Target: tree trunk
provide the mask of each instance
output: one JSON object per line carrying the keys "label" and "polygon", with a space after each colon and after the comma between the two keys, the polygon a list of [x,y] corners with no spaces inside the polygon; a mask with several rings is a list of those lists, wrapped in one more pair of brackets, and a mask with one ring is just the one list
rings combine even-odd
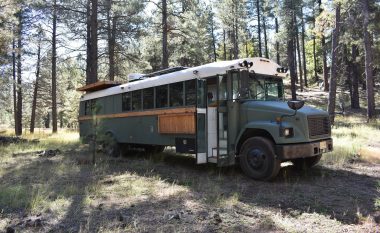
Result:
{"label": "tree trunk", "polygon": [[299,39],[299,33],[297,20],[295,15],[294,19],[296,32],[295,39],[296,37],[296,44],[298,59],[299,76],[299,80],[300,88],[301,92],[303,92],[303,73],[302,66],[301,53]]}
{"label": "tree trunk", "polygon": [[292,38],[288,38],[287,45],[287,53],[288,65],[290,74],[291,82],[291,90],[292,100],[296,100],[297,99],[296,92],[296,77],[294,59],[294,40],[292,36],[290,37]]}
{"label": "tree trunk", "polygon": [[212,43],[213,50],[214,60],[215,63],[217,60],[216,44],[216,41],[214,31],[214,19],[212,14],[211,19],[211,27],[212,41],[213,45]]}
{"label": "tree trunk", "polygon": [[[97,82],[98,78],[98,74],[97,70],[98,66],[98,19],[97,14],[98,4],[98,0],[91,0],[91,28],[91,59],[90,63],[91,69],[90,68],[91,74],[90,73],[91,79],[91,83],[93,83]],[[53,117],[53,129],[54,127],[54,115]],[[56,121],[56,116],[55,119]]]}
{"label": "tree trunk", "polygon": [[262,57],[262,49],[261,32],[261,25],[260,8],[260,1],[258,0],[256,0],[257,17],[258,25],[258,43],[259,43],[258,45],[259,57]]}
{"label": "tree trunk", "polygon": [[57,132],[57,103],[56,98],[57,100],[57,93],[56,95],[57,89],[56,91],[57,87],[56,80],[57,82],[56,62],[57,58],[56,53],[56,26],[57,22],[56,7],[56,0],[54,0],[53,3],[53,18],[52,39],[52,132],[55,133]]}
{"label": "tree trunk", "polygon": [[369,1],[367,0],[362,0],[363,20],[364,49],[365,53],[365,70],[366,80],[367,102],[367,116],[368,120],[373,119],[375,116],[375,108],[374,91],[373,68],[373,47],[372,49],[370,34],[368,30],[369,18]]}
{"label": "tree trunk", "polygon": [[162,0],[162,50],[163,54],[162,63],[162,68],[164,69],[169,67],[169,59],[167,41],[168,37],[167,32],[168,34],[167,15],[167,2],[166,0]]}
{"label": "tree trunk", "polygon": [[107,27],[108,45],[108,49],[109,69],[109,79],[110,81],[114,81],[115,77],[115,45],[116,39],[115,41],[116,25],[116,19],[114,16],[112,19],[111,14],[112,0],[108,0],[107,3]]}
{"label": "tree trunk", "polygon": [[18,28],[18,40],[17,67],[17,109],[16,114],[17,116],[15,125],[18,125],[14,128],[17,129],[16,134],[17,135],[21,135],[22,133],[22,104],[23,106],[22,99],[22,63],[21,59],[22,47],[22,35],[23,19],[22,15],[23,13],[21,10],[18,14],[19,25]]}
{"label": "tree trunk", "polygon": [[[276,41],[276,58],[277,64],[280,64],[280,55],[279,42],[277,38]],[[279,31],[278,19],[276,16],[275,21],[275,29],[276,35],[278,35]]]}
{"label": "tree trunk", "polygon": [[322,51],[323,67],[323,73],[324,87],[324,91],[329,91],[329,84],[328,75],[327,58],[326,45],[325,41],[325,37],[326,36],[322,35],[321,42]]}
{"label": "tree trunk", "polygon": [[16,135],[18,131],[17,118],[17,88],[16,81],[17,83],[16,76],[16,43],[15,38],[13,38],[12,49],[12,65],[13,71],[12,69],[13,81],[13,99],[14,115],[15,129],[15,133]]}
{"label": "tree trunk", "polygon": [[330,120],[332,124],[334,123],[335,113],[336,95],[337,81],[337,77],[338,67],[337,68],[338,57],[337,59],[339,43],[340,25],[341,24],[340,17],[340,5],[339,3],[336,7],[335,24],[335,29],[333,30],[332,41],[331,67],[330,84],[329,92],[328,107],[328,111],[330,118]]}
{"label": "tree trunk", "polygon": [[223,57],[225,62],[227,60],[227,56],[226,43],[226,32],[224,28],[223,31]]}
{"label": "tree trunk", "polygon": [[37,101],[38,90],[39,86],[40,72],[40,65],[41,49],[42,29],[39,34],[38,48],[37,55],[36,75],[36,78],[34,88],[32,104],[32,108],[30,126],[30,133],[34,133],[35,123],[35,116]]}
{"label": "tree trunk", "polygon": [[302,50],[303,62],[304,80],[305,87],[308,87],[307,74],[307,68],[306,63],[307,65],[305,46],[305,24],[303,15],[303,11],[301,7],[301,20],[302,28],[301,26],[302,32],[301,31],[302,43]]}
{"label": "tree trunk", "polygon": [[267,17],[263,16],[263,25],[264,39],[265,55],[266,58],[269,58],[268,46],[267,39],[266,24],[266,18]]}
{"label": "tree trunk", "polygon": [[297,52],[296,47],[297,49],[296,40],[296,33],[294,29],[293,47],[293,55],[295,68],[294,72],[295,70],[295,76],[296,80],[295,81],[297,85],[299,82],[298,78],[297,65]]}
{"label": "tree trunk", "polygon": [[90,63],[92,54],[91,51],[91,22],[91,0],[87,0],[86,13],[86,29],[87,27],[86,34],[86,84],[90,84],[92,83],[91,76],[91,67]]}
{"label": "tree trunk", "polygon": [[233,49],[234,59],[238,59],[239,52],[238,43],[238,33],[237,18],[234,19],[233,30],[233,47],[234,47]]}
{"label": "tree trunk", "polygon": [[356,61],[357,56],[360,55],[357,53],[359,53],[357,45],[353,44],[351,50],[352,48],[352,54],[351,63],[352,69],[351,67],[352,77],[351,83],[352,87],[351,106],[351,108],[356,109],[360,109],[359,92],[359,78],[358,65]]}
{"label": "tree trunk", "polygon": [[[318,81],[317,67],[317,63],[316,48],[316,37],[314,32],[312,36],[313,40],[313,55],[314,71],[314,80],[317,81]],[[313,24],[313,28],[315,29],[316,20],[315,19],[315,11],[313,7],[313,17],[314,15]]]}

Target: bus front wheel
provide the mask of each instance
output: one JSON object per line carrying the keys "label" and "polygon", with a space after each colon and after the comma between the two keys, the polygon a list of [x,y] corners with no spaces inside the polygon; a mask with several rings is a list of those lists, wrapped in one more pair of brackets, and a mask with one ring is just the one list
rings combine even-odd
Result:
{"label": "bus front wheel", "polygon": [[246,140],[242,146],[239,160],[241,168],[245,174],[254,179],[261,180],[270,180],[277,176],[281,166],[281,161],[277,159],[274,150],[274,146],[273,142],[266,138],[262,137],[253,137]]}

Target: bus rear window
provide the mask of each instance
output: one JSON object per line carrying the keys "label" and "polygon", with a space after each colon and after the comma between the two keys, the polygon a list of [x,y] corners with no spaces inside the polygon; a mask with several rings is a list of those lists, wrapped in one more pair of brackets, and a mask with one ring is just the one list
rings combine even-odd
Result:
{"label": "bus rear window", "polygon": [[185,82],[185,105],[190,106],[195,106],[196,104],[196,80],[190,80]]}

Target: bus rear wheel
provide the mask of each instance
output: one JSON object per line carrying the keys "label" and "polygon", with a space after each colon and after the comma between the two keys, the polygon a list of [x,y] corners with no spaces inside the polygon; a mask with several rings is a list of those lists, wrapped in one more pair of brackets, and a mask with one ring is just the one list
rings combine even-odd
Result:
{"label": "bus rear wheel", "polygon": [[273,142],[266,138],[262,137],[253,137],[246,140],[242,146],[239,160],[241,168],[245,174],[254,179],[259,180],[270,180],[277,176],[281,166],[281,161],[277,159],[274,150],[274,146]]}
{"label": "bus rear wheel", "polygon": [[103,150],[106,155],[112,157],[119,157],[121,153],[121,147],[119,143],[118,143],[113,135],[109,133],[107,133],[102,143]]}
{"label": "bus rear wheel", "polygon": [[292,160],[291,161],[293,164],[295,169],[298,170],[306,170],[316,165],[320,160],[322,156],[323,155],[319,155],[315,156],[306,158],[300,158]]}

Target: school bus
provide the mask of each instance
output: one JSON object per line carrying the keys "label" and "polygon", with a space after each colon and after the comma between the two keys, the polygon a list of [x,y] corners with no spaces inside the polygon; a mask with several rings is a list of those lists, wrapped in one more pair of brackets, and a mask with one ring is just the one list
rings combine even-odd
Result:
{"label": "school bus", "polygon": [[265,58],[247,58],[237,60],[216,62],[192,68],[176,67],[149,74],[132,74],[133,80],[124,84],[119,84],[105,81],[85,86],[79,90],[87,92],[81,98],[80,103],[79,120],[80,136],[84,139],[91,137],[94,133],[93,114],[100,120],[102,132],[112,139],[110,154],[115,156],[119,155],[121,147],[142,148],[149,152],[162,152],[166,146],[174,146],[177,153],[193,154],[197,164],[214,163],[218,166],[231,166],[238,163],[245,174],[254,179],[263,180],[270,180],[278,174],[282,162],[291,161],[298,168],[310,168],[319,162],[322,154],[333,150],[333,142],[331,138],[331,128],[328,114],[324,111],[305,106],[303,101],[285,101],[283,80],[288,70]]}

